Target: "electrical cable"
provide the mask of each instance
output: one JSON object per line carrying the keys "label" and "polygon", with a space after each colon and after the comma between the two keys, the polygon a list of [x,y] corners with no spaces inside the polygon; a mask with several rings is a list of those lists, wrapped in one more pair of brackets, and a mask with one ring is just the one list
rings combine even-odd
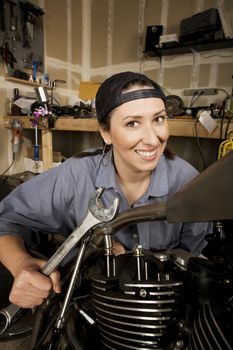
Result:
{"label": "electrical cable", "polygon": [[[60,102],[53,96],[53,105],[55,105],[60,106]],[[51,98],[51,95],[48,96]],[[56,103],[57,104],[54,103],[55,101]]]}
{"label": "electrical cable", "polygon": [[206,164],[203,152],[201,147],[200,142],[197,131],[197,125],[199,121],[198,119],[197,119],[194,125],[194,135],[196,139],[198,147],[201,157],[203,165],[203,170],[207,169],[206,168]]}
{"label": "electrical cable", "polygon": [[[203,93],[199,93],[197,96],[197,94],[193,94],[190,104],[190,109],[193,105],[198,99],[201,95]],[[195,97],[196,95],[196,99]]]}
{"label": "electrical cable", "polygon": [[15,153],[13,153],[13,159],[10,165],[1,175],[2,176],[4,176],[13,165],[15,161]]}
{"label": "electrical cable", "polygon": [[220,130],[219,140],[221,141],[223,137],[222,138],[223,132],[223,127],[225,115],[223,113],[222,119],[221,117]]}
{"label": "electrical cable", "polygon": [[[194,93],[191,100],[190,105],[189,109],[190,108],[191,108],[195,102],[199,99],[200,96],[204,94],[203,93],[201,90],[198,94]],[[195,97],[196,95],[196,99]]]}
{"label": "electrical cable", "polygon": [[221,88],[217,88],[218,91],[223,91],[226,95],[227,97],[228,95],[228,93],[225,89]]}
{"label": "electrical cable", "polygon": [[214,57],[228,58],[233,57],[233,55],[225,55],[215,54],[209,55],[205,55],[200,52],[199,53],[203,58],[208,59]]}
{"label": "electrical cable", "polygon": [[191,108],[195,101],[194,100],[194,96],[195,98],[196,94],[193,94],[193,95],[190,102],[190,108]]}
{"label": "electrical cable", "polygon": [[220,127],[219,140],[218,138],[219,142],[218,148],[217,152],[216,159],[218,159],[219,149],[219,147],[222,141],[223,127],[225,114],[223,114],[221,118]]}

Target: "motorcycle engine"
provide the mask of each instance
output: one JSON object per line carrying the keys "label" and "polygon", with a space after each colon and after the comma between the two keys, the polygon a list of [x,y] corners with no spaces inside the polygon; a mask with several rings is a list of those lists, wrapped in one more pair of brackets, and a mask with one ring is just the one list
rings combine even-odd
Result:
{"label": "motorcycle engine", "polygon": [[[223,257],[214,259],[195,257],[181,249],[175,249],[168,251],[144,251],[141,246],[137,246],[135,250],[115,257],[109,249],[91,256],[84,262],[80,271],[76,278],[72,297],[68,303],[66,297],[70,287],[70,278],[75,270],[72,261],[62,269],[64,294],[51,293],[50,299],[37,309],[34,315],[34,323],[29,349],[38,350],[52,349],[57,350],[153,350],[233,350],[233,261],[232,246],[226,246]],[[3,341],[14,333],[19,336],[20,332],[25,335],[27,328],[22,332],[16,322],[15,326],[19,328],[17,332],[11,327],[7,334],[2,336]],[[62,311],[66,302],[67,309],[62,319],[58,317]]]}
{"label": "motorcycle engine", "polygon": [[152,349],[157,348],[166,349],[170,344],[174,344],[175,335],[179,333],[179,321],[181,310],[181,301],[183,289],[183,278],[176,268],[171,269],[171,263],[164,254],[160,254],[160,260],[150,253],[144,254],[141,248],[137,248],[134,254],[127,254],[117,257],[112,265],[113,270],[109,277],[103,274],[100,274],[92,278],[92,299],[97,319],[98,328],[100,332],[102,345],[104,349],[116,348],[123,349]]}
{"label": "motorcycle engine", "polygon": [[[177,250],[162,252],[146,252],[139,245],[135,251],[115,257],[107,255],[98,260],[96,264],[89,269],[91,294],[90,300],[84,306],[85,312],[91,314],[95,324],[95,332],[86,329],[87,338],[95,339],[95,349],[110,349],[119,350],[124,349],[147,350],[153,349],[176,350],[188,350],[233,349],[233,338],[232,334],[233,318],[233,295],[232,272],[223,264],[203,258],[194,257],[182,250]],[[80,328],[80,319],[77,325],[77,333]],[[89,349],[84,340],[84,349]]]}

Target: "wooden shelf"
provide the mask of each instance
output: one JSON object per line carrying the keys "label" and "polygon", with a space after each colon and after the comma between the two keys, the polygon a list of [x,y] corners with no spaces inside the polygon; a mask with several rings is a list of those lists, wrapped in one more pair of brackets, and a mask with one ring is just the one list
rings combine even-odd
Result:
{"label": "wooden shelf", "polygon": [[[80,118],[64,117],[60,117],[55,121],[55,126],[51,131],[55,130],[62,131],[72,131],[93,132],[98,132],[99,130],[98,123],[96,118]],[[27,129],[31,129],[32,128],[30,118],[29,116],[4,116],[4,125],[7,129],[8,128],[10,127],[10,123],[12,119],[16,119],[20,121],[22,124],[23,128]]]}
{"label": "wooden shelf", "polygon": [[59,117],[55,123],[55,127],[54,130],[74,131],[91,132],[98,132],[99,130],[99,126],[96,118],[77,118],[63,117]]}
{"label": "wooden shelf", "polygon": [[[220,138],[220,134],[221,120],[216,118],[217,127],[211,134],[199,123],[197,119],[193,118],[177,117],[179,118],[172,118],[168,119],[169,128],[171,136],[188,137],[195,137],[195,125],[197,132],[197,136],[201,138],[209,138],[216,139]],[[49,130],[51,131],[55,130],[60,131],[70,131],[93,132],[98,132],[99,128],[98,123],[96,118],[75,118],[69,117],[63,116],[65,117],[60,117],[56,120],[54,128]],[[28,129],[32,128],[31,125],[30,117],[26,116],[4,116],[4,125],[6,128],[10,128],[10,120],[15,119],[21,121],[23,128]],[[224,120],[222,127],[223,136],[226,130],[227,124],[227,120]],[[233,122],[231,122],[231,126],[233,126]]]}
{"label": "wooden shelf", "polygon": [[184,45],[178,44],[178,45],[174,47],[160,48],[155,48],[153,52],[145,52],[145,54],[151,57],[158,56],[160,57],[170,55],[174,55],[181,54],[190,53],[194,50],[195,51],[204,51],[220,49],[229,48],[233,48],[233,39],[229,39],[227,40],[221,40],[213,42],[201,43],[197,43],[188,45]]}
{"label": "wooden shelf", "polygon": [[[41,129],[42,137],[42,154],[44,161],[43,167],[45,171],[46,170],[52,167],[52,156],[53,146],[52,137],[53,131],[68,131],[91,132],[98,132],[99,128],[98,123],[96,118],[74,118],[63,116],[65,117],[60,117],[56,120],[54,129]],[[197,136],[201,138],[220,139],[220,131],[222,131],[222,136],[224,136],[226,131],[227,125],[231,129],[233,128],[233,121],[228,125],[228,121],[225,119],[221,126],[221,120],[216,118],[217,125],[216,129],[210,134],[208,132],[199,122],[198,120],[193,118],[178,117],[175,119],[168,119],[169,126],[170,136],[187,137],[193,137]],[[11,120],[15,119],[21,122],[23,128],[28,129],[33,129],[31,125],[30,117],[26,116],[4,116],[4,125],[7,129],[11,127]]]}
{"label": "wooden shelf", "polygon": [[35,82],[31,82],[23,79],[16,78],[11,76],[5,75],[5,80],[11,82],[19,84],[23,84],[24,85],[36,87],[43,86],[47,88],[50,88],[46,85],[40,84]]}
{"label": "wooden shelf", "polygon": [[[212,133],[209,133],[198,120],[199,119],[191,118],[193,119],[180,118],[174,119],[176,118],[172,119],[168,119],[169,128],[170,134],[171,136],[186,137],[194,137],[214,139],[219,139],[223,137],[224,137],[227,127],[227,120],[224,120],[222,124],[221,119],[215,119],[217,123],[217,127],[215,129]],[[229,125],[233,126],[233,122]],[[222,135],[220,135],[220,131],[221,131]]]}

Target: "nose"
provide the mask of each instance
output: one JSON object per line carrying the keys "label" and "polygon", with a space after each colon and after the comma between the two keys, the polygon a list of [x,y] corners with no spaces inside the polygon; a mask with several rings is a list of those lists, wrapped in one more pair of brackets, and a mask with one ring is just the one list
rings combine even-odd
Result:
{"label": "nose", "polygon": [[153,127],[150,123],[143,128],[143,132],[142,141],[145,145],[156,146],[157,146],[161,143],[160,142],[159,138],[158,133],[155,127]]}

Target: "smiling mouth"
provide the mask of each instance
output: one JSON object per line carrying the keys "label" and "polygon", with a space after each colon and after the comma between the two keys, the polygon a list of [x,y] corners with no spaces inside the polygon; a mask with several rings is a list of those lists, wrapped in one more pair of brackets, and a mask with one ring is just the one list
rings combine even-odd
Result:
{"label": "smiling mouth", "polygon": [[155,158],[157,154],[157,151],[153,150],[155,151],[147,151],[137,150],[136,152],[141,158],[146,160],[150,160]]}

